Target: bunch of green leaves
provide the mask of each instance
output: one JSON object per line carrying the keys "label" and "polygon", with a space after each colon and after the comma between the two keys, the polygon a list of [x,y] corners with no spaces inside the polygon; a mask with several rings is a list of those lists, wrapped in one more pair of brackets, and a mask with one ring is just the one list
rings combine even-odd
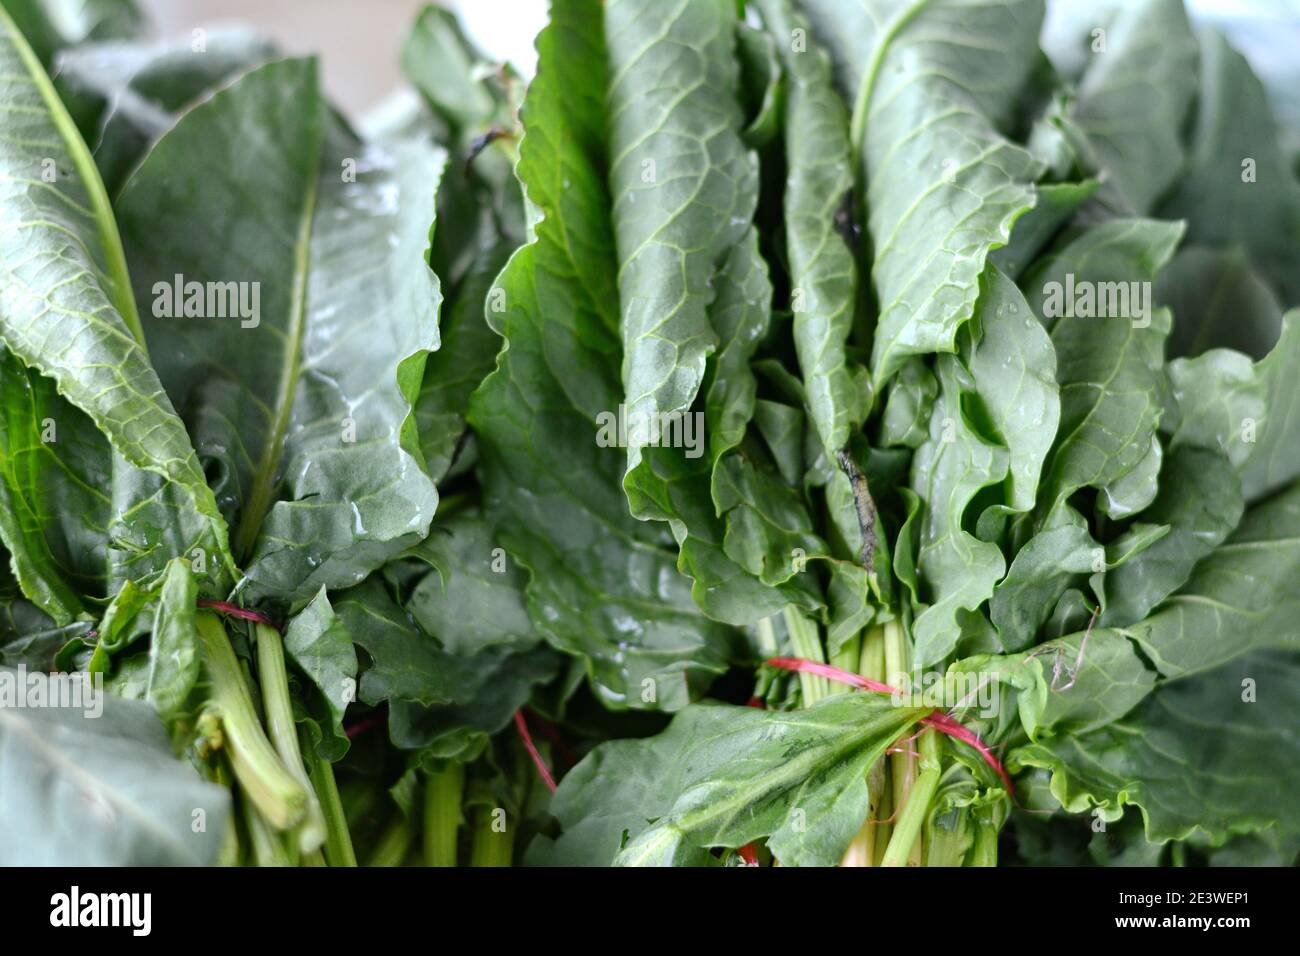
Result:
{"label": "bunch of green leaves", "polygon": [[[1243,834],[1290,842],[1300,823],[1284,796],[1294,758],[1294,519],[1300,467],[1291,376],[1300,357],[1294,281],[1299,189],[1261,84],[1217,32],[1196,33],[1177,0],[1092,5],[1047,19],[1040,0],[994,3],[690,2],[668,12],[651,2],[555,0],[523,111],[518,175],[536,212],[532,236],[499,277],[504,345],[496,370],[470,399],[486,492],[506,549],[528,568],[528,609],[548,642],[580,659],[607,706],[682,711],[662,735],[600,746],[562,782],[537,862],[693,864],[731,861],[746,844],[762,845],[784,864],[874,863],[991,864],[1005,820],[1051,813],[1090,833],[1137,806],[1143,823],[1122,833],[1141,844],[1216,847]],[[906,697],[889,727],[856,712],[883,704],[839,697],[821,676],[753,677],[766,713],[743,707],[729,686],[720,701],[686,706],[709,677],[778,653],[817,660],[910,689],[967,676],[1000,692],[993,715],[960,700],[955,713],[997,750],[1014,773],[1018,804],[976,752],[957,740],[881,757],[933,703]],[[698,457],[631,433],[624,452],[590,440],[620,405],[631,419],[698,414],[706,440]],[[1110,296],[1134,293],[1118,313],[1074,300],[1075,288]],[[699,618],[662,588],[685,577]],[[648,571],[674,554],[679,578]],[[671,672],[659,650],[671,633]]]}
{"label": "bunch of green leaves", "polygon": [[[0,710],[0,732],[27,761],[88,769],[162,827],[79,846],[32,836],[31,816],[67,808],[18,788],[14,858],[161,861],[655,865],[936,865],[1284,861],[1294,858],[1298,637],[1292,583],[1300,566],[1299,312],[1300,195],[1285,105],[1217,30],[1192,25],[1178,0],[1078,4],[958,0],[552,0],[533,81],[482,57],[446,11],[424,10],[401,54],[418,100],[361,138],[319,93],[314,61],[287,59],[251,34],[211,32],[204,47],[143,42],[131,3],[1,0],[0,140],[0,532],[10,567],[0,585],[0,665],[102,673],[115,697],[149,701],[162,723],[119,699],[121,762],[88,758],[95,734],[78,733],[69,759],[43,753],[39,716]],[[261,311],[252,324],[156,307],[182,277],[258,287]],[[898,693],[852,692],[824,675],[763,666],[772,657],[804,659]],[[166,775],[154,792],[115,784],[135,764]],[[223,821],[191,838],[184,800]],[[528,752],[563,778],[550,799]]]}
{"label": "bunch of green leaves", "polygon": [[[239,31],[198,31],[182,44],[140,38],[141,18],[127,0],[74,4],[7,1],[0,12],[0,54],[3,58],[0,213],[0,527],[5,568],[0,664],[37,671],[86,671],[117,697],[148,701],[111,725],[61,711],[6,709],[0,735],[13,746],[4,808],[6,861],[139,862],[352,862],[353,856],[333,768],[349,750],[344,711],[384,707],[393,726],[382,753],[395,781],[408,764],[477,757],[532,690],[559,670],[524,616],[515,578],[482,566],[496,546],[454,475],[467,467],[463,399],[490,365],[495,347],[482,317],[484,286],[523,220],[506,149],[464,168],[462,131],[427,115],[380,138],[362,139],[320,93],[315,60],[284,58],[268,42]],[[434,224],[447,200],[444,177],[459,189],[469,181],[487,209],[475,229],[436,246]],[[124,803],[88,820],[94,839],[66,823],[78,805]],[[447,352],[437,357],[442,288],[435,264],[448,282]],[[187,788],[204,814],[201,826],[169,803]],[[440,482],[458,493],[445,521],[433,526]],[[429,11],[417,25],[413,46],[438,18]],[[492,110],[508,114],[506,94],[493,87]],[[159,739],[193,767],[160,758]],[[51,734],[50,720],[90,728]],[[485,116],[465,115],[465,134]]]}

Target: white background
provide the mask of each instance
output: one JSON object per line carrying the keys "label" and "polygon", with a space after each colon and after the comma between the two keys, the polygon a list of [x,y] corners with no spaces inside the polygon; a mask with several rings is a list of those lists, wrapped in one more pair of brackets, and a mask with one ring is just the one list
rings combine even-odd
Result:
{"label": "white background", "polygon": [[[429,0],[139,0],[161,38],[184,36],[195,26],[237,22],[249,24],[271,37],[289,54],[320,53],[325,88],[332,99],[353,117],[359,117],[402,86],[398,58],[401,45],[418,13]],[[545,20],[547,0],[448,0],[442,4],[456,10],[471,37],[494,59],[507,59],[528,76],[536,59],[532,43]]]}

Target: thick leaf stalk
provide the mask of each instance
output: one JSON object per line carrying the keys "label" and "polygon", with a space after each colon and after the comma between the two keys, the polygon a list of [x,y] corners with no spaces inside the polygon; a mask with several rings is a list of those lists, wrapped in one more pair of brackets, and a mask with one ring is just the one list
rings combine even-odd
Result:
{"label": "thick leaf stalk", "polygon": [[450,762],[445,768],[429,775],[426,785],[423,823],[424,857],[426,865],[434,867],[453,867],[457,865],[457,848],[459,828],[462,816],[462,806],[464,787],[464,767],[460,763]]}
{"label": "thick leaf stalk", "polygon": [[200,613],[195,618],[205,655],[205,661],[213,689],[212,704],[220,718],[223,738],[235,775],[247,797],[269,824],[277,830],[288,830],[305,819],[309,804],[308,794],[302,783],[287,769],[263,730],[238,661],[220,619],[213,614]]}

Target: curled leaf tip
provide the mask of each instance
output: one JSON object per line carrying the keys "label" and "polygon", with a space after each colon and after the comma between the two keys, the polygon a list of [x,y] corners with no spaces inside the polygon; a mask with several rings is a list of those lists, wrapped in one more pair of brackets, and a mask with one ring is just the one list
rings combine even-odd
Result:
{"label": "curled leaf tip", "polygon": [[869,573],[874,573],[874,554],[877,544],[875,527],[876,517],[876,507],[865,477],[847,452],[841,450],[837,455],[839,466],[849,480],[861,536],[861,543],[859,558],[862,565]]}

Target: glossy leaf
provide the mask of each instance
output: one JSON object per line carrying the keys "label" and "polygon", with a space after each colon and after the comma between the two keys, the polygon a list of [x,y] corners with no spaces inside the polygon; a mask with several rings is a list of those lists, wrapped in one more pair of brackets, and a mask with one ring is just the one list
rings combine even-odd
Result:
{"label": "glossy leaf", "polygon": [[989,597],[1006,570],[1005,560],[997,545],[978,539],[962,526],[966,509],[979,490],[1002,481],[1007,475],[1009,455],[1005,448],[991,443],[975,430],[963,412],[963,397],[975,391],[975,385],[960,359],[954,356],[940,356],[937,367],[941,390],[930,420],[929,438],[915,453],[910,484],[926,505],[925,517],[919,533],[917,568],[932,605],[917,615],[914,625],[916,663],[921,667],[937,663],[954,650],[960,635],[957,620],[959,610],[974,610]]}
{"label": "glossy leaf", "polygon": [[1268,410],[1265,404],[1265,384],[1247,355],[1227,349],[1212,349],[1193,358],[1176,359],[1165,366],[1170,384],[1162,427],[1172,432],[1172,447],[1191,446],[1219,451],[1240,472],[1256,450],[1257,426],[1268,423]]}
{"label": "glossy leaf", "polygon": [[1006,575],[993,592],[989,615],[1004,649],[1015,651],[1028,647],[1070,585],[1083,575],[1095,570],[1096,555],[1100,548],[1089,532],[1086,523],[1074,509],[1065,508],[1059,513],[1057,526],[1040,531],[1017,552]]}
{"label": "glossy leaf", "polygon": [[551,26],[539,37],[540,67],[525,104],[519,175],[542,216],[535,228],[536,239],[516,252],[497,281],[507,311],[493,318],[506,340],[495,371],[471,398],[469,419],[483,446],[488,509],[509,518],[502,525],[501,544],[529,571],[528,606],[533,623],[553,647],[582,658],[598,695],[611,707],[680,709],[698,687],[723,670],[736,648],[737,635],[700,615],[691,598],[689,580],[677,574],[675,550],[663,527],[631,518],[621,484],[626,458],[618,448],[598,445],[600,412],[615,414],[624,394],[618,375],[620,343],[614,270],[604,267],[614,246],[605,181],[604,98],[604,32],[598,5],[584,0],[562,0],[553,6]]}
{"label": "glossy leaf", "polygon": [[[233,517],[235,551],[247,565],[248,593],[301,605],[324,585],[347,586],[420,538],[438,501],[420,451],[412,409],[429,351],[437,347],[438,285],[426,262],[442,155],[427,145],[408,141],[384,148],[365,145],[329,116],[316,85],[315,61],[286,59],[253,71],[186,114],[156,146],[123,189],[118,206],[141,300],[154,303],[145,325],[163,382],[192,429],[201,454],[213,462],[224,510]],[[227,199],[252,178],[263,185],[258,198],[236,206]],[[219,288],[230,298],[194,295]]]}
{"label": "glossy leaf", "polygon": [[1184,155],[1182,136],[1185,118],[1196,91],[1197,46],[1181,0],[1132,0],[1099,4],[1080,25],[1085,27],[1075,47],[1088,51],[1069,116],[1087,138],[1092,154],[1106,177],[1101,194],[1114,190],[1127,212],[1146,213],[1177,177]]}
{"label": "glossy leaf", "polygon": [[896,738],[926,713],[921,709],[897,706],[881,695],[852,694],[836,696],[802,712],[784,713],[731,709],[697,740],[684,742],[688,765],[703,770],[687,778],[667,813],[629,842],[614,860],[617,866],[667,865],[685,854],[689,860],[700,846],[737,847],[764,837],[775,856],[786,866],[829,866],[838,862],[867,813],[866,771]]}
{"label": "glossy leaf", "polygon": [[[214,862],[227,821],[230,799],[226,791],[201,780],[193,768],[173,756],[171,744],[152,705],[124,700],[100,692],[97,698],[102,714],[72,706],[0,707],[0,862],[5,865],[60,866],[202,865]],[[21,672],[0,668],[0,680],[13,689]],[[205,824],[201,830],[194,826],[196,811],[203,811]],[[27,675],[26,682],[49,680],[45,676]]]}
{"label": "glossy leaf", "polygon": [[533,628],[523,599],[528,575],[499,547],[492,529],[479,514],[464,512],[437,523],[428,539],[418,548],[418,555],[438,569],[420,579],[405,602],[405,607],[424,630],[438,637],[444,648],[453,653],[470,654],[497,644],[505,644],[515,649],[526,649],[541,640]]}
{"label": "glossy leaf", "polygon": [[[628,471],[637,469],[643,445],[652,444],[661,416],[689,412],[703,383],[707,357],[718,348],[718,334],[709,319],[710,280],[745,234],[758,198],[757,158],[743,144],[733,5],[722,0],[703,0],[667,9],[652,0],[610,0],[604,15],[605,51],[609,63],[607,124],[611,213],[617,249],[623,384],[628,422]],[[680,55],[684,46],[695,51],[688,59]]]}
{"label": "glossy leaf", "polygon": [[[91,419],[108,440],[116,457],[98,465],[101,474],[111,474],[112,515],[124,526],[116,533],[131,550],[148,553],[140,572],[159,573],[168,559],[198,546],[208,555],[207,572],[215,588],[228,586],[232,571],[225,527],[185,429],[148,361],[116,223],[92,159],[40,64],[6,15],[0,10],[0,72],[8,77],[0,110],[8,114],[0,144],[0,326],[7,348],[26,366],[50,377],[61,396]],[[49,583],[25,583],[34,594],[58,587]],[[12,550],[27,550],[16,540],[8,541]],[[84,457],[74,471],[87,467]]]}
{"label": "glossy leaf", "polygon": [[[1141,807],[1147,839],[1156,843],[1200,833],[1217,843],[1232,834],[1254,832],[1280,823],[1284,830],[1295,831],[1300,823],[1290,791],[1299,781],[1294,726],[1300,711],[1295,658],[1261,653],[1195,677],[1161,686],[1126,717],[1088,734],[1054,737],[1049,744],[1020,748],[1012,759],[1052,770],[1051,792],[1066,809],[1079,814],[1096,805],[1104,819],[1114,820],[1127,804]],[[1242,691],[1245,680],[1257,686],[1257,698]]]}
{"label": "glossy leaf", "polygon": [[851,208],[853,180],[847,109],[833,87],[830,61],[822,49],[795,49],[796,30],[807,34],[808,23],[796,13],[790,0],[765,0],[759,7],[768,30],[781,41],[776,44],[788,79],[785,105],[784,140],[788,171],[783,201],[791,276],[794,338],[811,419],[830,458],[846,445],[850,433],[864,418],[857,371],[851,366],[845,349],[856,310],[856,267],[853,248],[843,231],[843,209]]}
{"label": "glossy leaf", "polygon": [[94,41],[123,40],[132,38],[140,32],[144,24],[136,0],[5,0],[4,6],[47,68],[54,62],[56,54],[70,47]]}
{"label": "glossy leaf", "polygon": [[1214,29],[1201,34],[1201,89],[1190,139],[1190,155],[1173,191],[1159,209],[1160,216],[1187,219],[1190,242],[1218,247],[1241,247],[1249,252],[1253,267],[1267,278],[1286,308],[1300,303],[1300,282],[1291,253],[1300,234],[1300,188],[1287,157],[1279,146],[1278,131],[1266,93],[1244,58]]}
{"label": "glossy leaf", "polygon": [[[1039,509],[1044,514],[1079,488],[1090,486],[1104,490],[1130,472],[1149,454],[1161,411],[1162,351],[1170,321],[1168,312],[1143,299],[1160,267],[1168,260],[1182,232],[1180,225],[1146,220],[1116,219],[1066,235],[1022,282],[1035,313],[1048,321],[1057,357],[1057,378],[1061,391],[1061,423],[1049,464]],[[1088,294],[1094,306],[1085,308]]]}
{"label": "glossy leaf", "polygon": [[343,731],[343,718],[349,704],[356,699],[358,662],[351,633],[335,612],[323,587],[320,592],[287,624],[284,636],[284,649],[287,656],[312,682],[324,700],[330,721],[321,731],[319,746],[321,755],[327,759],[336,760],[342,757],[349,745]]}
{"label": "glossy leaf", "polygon": [[465,413],[468,397],[494,367],[500,340],[485,320],[484,309],[487,297],[513,249],[503,240],[481,254],[456,290],[449,310],[445,309],[440,327],[441,346],[428,358],[423,382],[415,408],[421,445],[429,474],[435,482],[441,482],[455,463],[468,438]]}
{"label": "glossy leaf", "polygon": [[976,316],[980,336],[968,364],[985,411],[1009,452],[1007,505],[1015,512],[1026,512],[1033,508],[1044,463],[1056,432],[1060,414],[1060,401],[1056,379],[1057,364],[1053,344],[1015,284],[995,268],[987,270]]}
{"label": "glossy leaf", "polygon": [[1300,370],[1300,311],[1293,310],[1284,317],[1282,334],[1276,346],[1257,366],[1257,374],[1264,387],[1264,418],[1255,437],[1255,447],[1248,460],[1243,475],[1243,491],[1247,501],[1253,501],[1300,478],[1300,391],[1295,386]]}
{"label": "glossy leaf", "polygon": [[1036,61],[1043,6],[1038,0],[1008,0],[993,4],[960,0],[898,4],[875,0],[804,0],[817,39],[831,49],[847,100],[853,104],[852,130],[873,252],[872,278],[879,307],[872,351],[872,367],[877,389],[890,379],[908,355],[956,351],[958,330],[971,317],[979,291],[978,281],[990,251],[1009,242],[1012,223],[1032,206],[1039,163],[1001,132]]}
{"label": "glossy leaf", "polygon": [[541,845],[534,856],[536,862],[604,865],[616,859],[619,865],[701,865],[707,858],[704,847],[735,847],[763,838],[784,865],[830,865],[837,863],[865,816],[867,807],[865,771],[925,711],[893,705],[887,696],[848,693],[827,700],[808,710],[786,713],[713,705],[689,707],[661,735],[643,740],[614,742],[598,748],[566,777],[552,805],[565,832],[553,846]]}
{"label": "glossy leaf", "polygon": [[1146,619],[1126,629],[1160,673],[1170,678],[1196,674],[1232,660],[1249,651],[1265,649],[1300,649],[1300,614],[1297,610],[1298,597],[1293,585],[1300,563],[1300,486],[1293,487],[1248,511],[1234,534],[1196,566],[1185,586]]}
{"label": "glossy leaf", "polygon": [[1186,582],[1197,562],[1217,548],[1239,523],[1243,508],[1239,482],[1229,462],[1218,453],[1184,447],[1167,458],[1160,476],[1160,493],[1143,515],[1144,520],[1168,525],[1171,530],[1166,536],[1121,566],[1105,573],[1105,608],[1100,620],[1103,625],[1120,627],[1140,621],[1165,598]]}
{"label": "glossy leaf", "polygon": [[275,46],[253,33],[236,27],[205,30],[202,47],[198,50],[192,37],[170,42],[106,42],[76,46],[60,54],[53,77],[57,90],[91,150],[110,195],[115,195],[144,153],[174,123],[178,115],[208,93],[275,55]]}
{"label": "glossy leaf", "polygon": [[201,655],[195,619],[197,590],[188,562],[183,559],[177,559],[169,564],[161,586],[153,623],[145,698],[156,707],[166,726],[170,727],[183,710],[187,700],[199,681],[201,670]]}

